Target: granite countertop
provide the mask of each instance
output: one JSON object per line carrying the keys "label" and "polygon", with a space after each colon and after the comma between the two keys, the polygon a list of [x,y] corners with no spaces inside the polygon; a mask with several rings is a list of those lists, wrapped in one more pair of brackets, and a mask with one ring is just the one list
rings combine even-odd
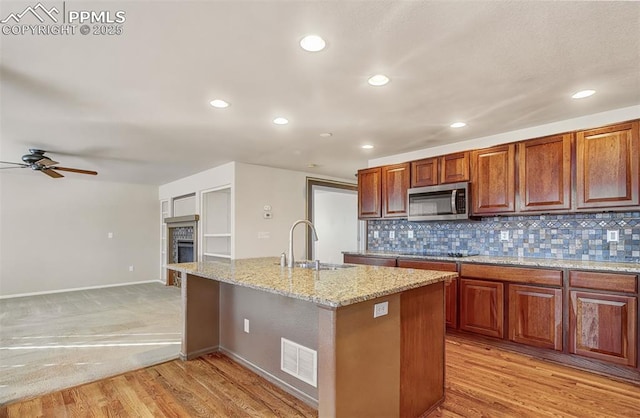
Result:
{"label": "granite countertop", "polygon": [[291,269],[279,266],[279,257],[241,259],[225,261],[167,264],[168,269],[174,270],[222,282],[251,288],[307,301],[333,308],[352,304],[443,281],[447,279],[457,277],[457,273],[424,270],[358,265],[336,270],[314,270],[297,267]]}
{"label": "granite countertop", "polygon": [[637,274],[640,273],[640,263],[626,262],[590,261],[539,258],[523,257],[508,257],[476,255],[472,256],[462,257],[438,256],[412,253],[368,251],[344,251],[343,254],[361,256],[371,256],[408,259],[449,261],[471,263],[494,264],[500,264],[513,266],[542,267],[561,269],[590,270],[594,270],[618,272],[625,272]]}

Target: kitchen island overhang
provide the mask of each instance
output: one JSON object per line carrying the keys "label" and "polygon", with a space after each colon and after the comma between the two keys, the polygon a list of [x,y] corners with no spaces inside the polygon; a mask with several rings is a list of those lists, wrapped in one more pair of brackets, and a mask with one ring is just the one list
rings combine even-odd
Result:
{"label": "kitchen island overhang", "polygon": [[[369,266],[355,266],[334,270],[316,270],[280,267],[277,257],[213,262],[175,264],[166,267],[183,273],[183,332],[181,358],[189,359],[218,350],[223,351],[304,401],[318,407],[320,416],[418,416],[438,405],[444,399],[444,281],[456,277],[457,273]],[[277,336],[264,337],[264,333],[283,333],[285,338],[294,339],[298,331],[314,333],[314,338],[305,337],[311,349],[317,351],[317,389],[282,377],[274,365],[266,364],[276,362]],[[269,321],[262,323],[255,333],[245,334],[237,330],[244,310],[249,310],[248,316],[269,316]],[[271,350],[271,356],[256,355],[236,344],[244,339],[250,345],[265,344],[265,351]],[[284,328],[275,323],[293,316],[304,318],[305,325],[298,324]],[[375,305],[387,302],[387,314],[374,317]]]}

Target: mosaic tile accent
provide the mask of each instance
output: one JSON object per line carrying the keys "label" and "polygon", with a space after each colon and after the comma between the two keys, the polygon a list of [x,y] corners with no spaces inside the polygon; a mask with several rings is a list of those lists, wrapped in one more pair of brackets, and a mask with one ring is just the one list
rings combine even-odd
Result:
{"label": "mosaic tile accent", "polygon": [[172,238],[172,259],[168,262],[174,263],[178,263],[178,241],[187,240],[193,241],[194,228],[190,226],[188,227],[180,227],[172,228],[173,233]]}
{"label": "mosaic tile accent", "polygon": [[[483,218],[479,220],[428,222],[409,222],[405,220],[369,220],[367,234],[368,250],[375,251],[406,252],[464,252],[476,252],[480,255],[495,256],[527,257],[595,261],[640,262],[640,212],[609,212],[605,213],[588,213],[556,215],[522,216]],[[607,242],[607,233],[610,229],[619,231],[619,243]],[[509,231],[509,241],[500,241],[500,231]],[[390,231],[394,231],[395,239],[389,239]],[[408,238],[408,231],[413,231],[413,238]]]}

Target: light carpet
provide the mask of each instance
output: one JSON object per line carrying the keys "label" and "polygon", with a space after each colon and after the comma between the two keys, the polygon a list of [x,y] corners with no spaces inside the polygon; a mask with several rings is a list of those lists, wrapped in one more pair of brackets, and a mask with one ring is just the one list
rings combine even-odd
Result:
{"label": "light carpet", "polygon": [[0,300],[0,405],[78,385],[177,358],[180,350],[181,333],[180,288],[163,286],[160,282],[6,299]]}

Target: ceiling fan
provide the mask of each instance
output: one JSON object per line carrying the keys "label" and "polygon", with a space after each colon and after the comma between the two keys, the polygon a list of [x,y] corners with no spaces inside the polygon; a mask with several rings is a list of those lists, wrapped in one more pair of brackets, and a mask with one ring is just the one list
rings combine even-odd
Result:
{"label": "ceiling fan", "polygon": [[63,171],[81,174],[95,175],[99,174],[95,171],[56,166],[59,163],[50,159],[44,155],[46,151],[38,149],[29,149],[29,153],[22,156],[23,163],[19,163],[0,161],[3,164],[11,164],[16,166],[14,167],[0,167],[0,169],[27,168],[31,168],[32,170],[39,171],[53,178],[65,177],[57,171]]}

